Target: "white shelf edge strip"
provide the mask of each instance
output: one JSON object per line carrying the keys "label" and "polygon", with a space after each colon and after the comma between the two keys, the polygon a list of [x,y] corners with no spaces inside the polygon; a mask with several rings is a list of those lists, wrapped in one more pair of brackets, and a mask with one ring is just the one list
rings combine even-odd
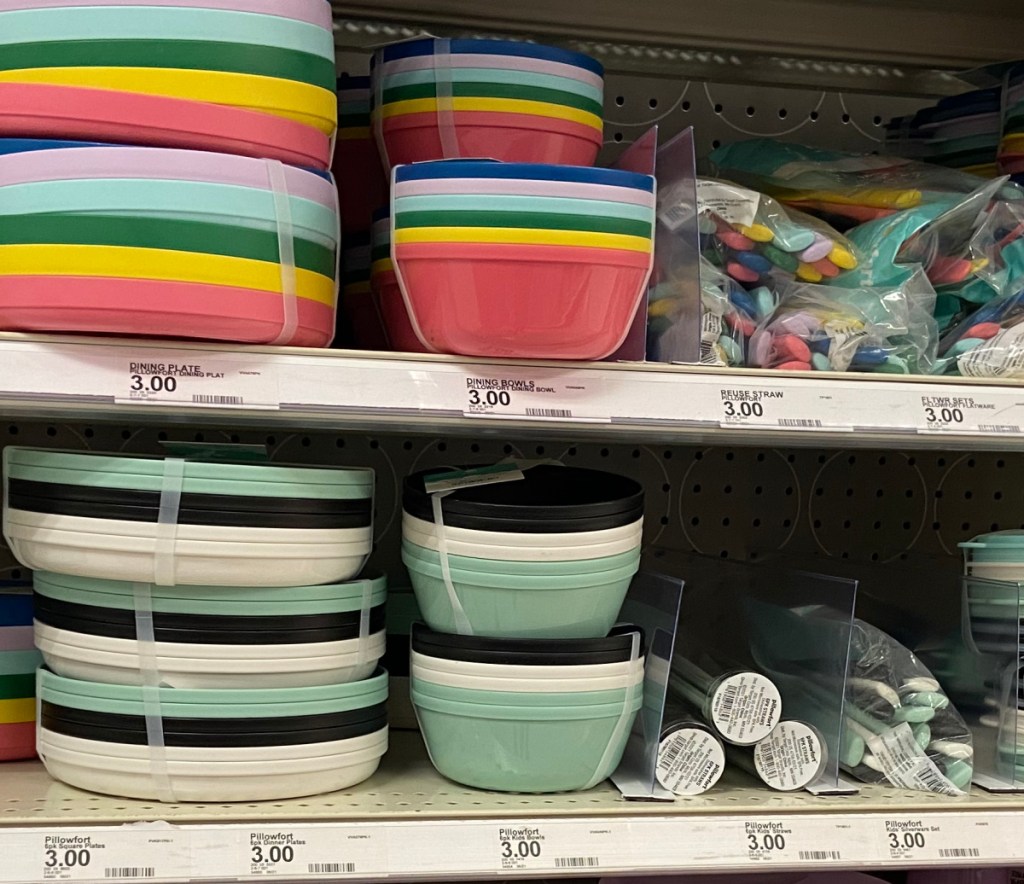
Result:
{"label": "white shelf edge strip", "polygon": [[458,422],[512,420],[534,424],[565,423],[708,429],[729,428],[767,432],[817,432],[904,435],[939,435],[1024,439],[1024,389],[1020,385],[920,378],[901,380],[864,376],[792,376],[784,373],[716,372],[687,366],[492,362],[444,357],[367,356],[330,351],[233,347],[108,339],[75,339],[4,335],[0,337],[0,401],[43,408],[64,406],[235,410],[289,414],[370,415],[395,418],[419,416]]}
{"label": "white shelf edge strip", "polygon": [[252,880],[276,876],[289,880],[401,878],[446,879],[517,875],[677,871],[817,868],[1012,865],[1024,860],[1019,813],[948,810],[944,812],[874,814],[759,814],[752,816],[585,817],[568,820],[513,818],[507,822],[454,820],[270,825],[203,825],[180,827],[161,822],[120,826],[37,829],[0,829],[0,883],[33,884],[40,881],[179,880]]}

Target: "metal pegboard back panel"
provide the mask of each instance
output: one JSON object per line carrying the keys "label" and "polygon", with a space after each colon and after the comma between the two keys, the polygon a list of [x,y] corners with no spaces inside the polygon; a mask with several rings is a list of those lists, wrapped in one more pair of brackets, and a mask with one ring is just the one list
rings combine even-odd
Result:
{"label": "metal pegboard back panel", "polygon": [[[926,99],[886,95],[850,94],[820,89],[785,88],[751,84],[739,85],[669,77],[631,76],[609,71],[605,83],[605,120],[606,158],[614,156],[620,148],[634,141],[653,125],[658,125],[661,142],[689,126],[694,126],[698,156],[703,157],[722,143],[760,136],[862,152],[879,150],[883,135],[882,125],[893,116],[911,113],[931,102]],[[368,72],[368,56],[355,53],[339,53],[338,71],[358,75]]]}

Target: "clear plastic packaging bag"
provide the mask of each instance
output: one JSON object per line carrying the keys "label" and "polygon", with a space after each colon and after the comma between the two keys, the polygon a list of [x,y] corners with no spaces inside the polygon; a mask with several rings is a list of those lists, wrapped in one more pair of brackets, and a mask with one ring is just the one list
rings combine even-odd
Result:
{"label": "clear plastic packaging bag", "polygon": [[[854,223],[863,223],[940,200],[951,195],[973,193],[985,180],[955,169],[922,163],[898,157],[844,153],[766,139],[754,139],[721,146],[710,155],[715,174],[768,194],[787,205],[821,216],[843,218]],[[1022,199],[1024,192],[1011,184],[1003,184],[998,195],[1005,199]]]}
{"label": "clear plastic packaging bag", "polygon": [[933,675],[912,652],[883,631],[863,621],[854,620],[844,713],[845,725],[841,753],[842,767],[863,781],[884,783],[901,788],[951,795],[963,795],[968,790],[973,773],[973,744],[970,730]]}
{"label": "clear plastic packaging bag", "polygon": [[994,299],[971,314],[940,340],[939,357],[933,369],[933,373],[995,378],[1024,378],[1024,277],[1020,277],[1011,288],[1012,294]]}
{"label": "clear plastic packaging bag", "polygon": [[747,352],[749,366],[785,370],[870,371],[901,374],[927,373],[934,362],[938,336],[934,316],[935,292],[919,268],[904,282],[891,286],[847,288],[787,282],[778,288],[779,298],[777,307],[760,325],[749,341]]}
{"label": "clear plastic packaging bag", "polygon": [[771,197],[727,181],[700,177],[697,182],[698,220],[702,255],[746,288],[762,285],[778,279],[794,279],[815,283],[827,281],[857,266],[858,258],[850,242],[824,222],[800,212],[788,211]]}
{"label": "clear plastic packaging bag", "polygon": [[759,321],[773,310],[775,305],[774,295],[769,290],[765,296],[749,293],[708,261],[701,257],[700,263],[701,297],[701,364],[720,367],[745,365],[748,341],[756,329]]}

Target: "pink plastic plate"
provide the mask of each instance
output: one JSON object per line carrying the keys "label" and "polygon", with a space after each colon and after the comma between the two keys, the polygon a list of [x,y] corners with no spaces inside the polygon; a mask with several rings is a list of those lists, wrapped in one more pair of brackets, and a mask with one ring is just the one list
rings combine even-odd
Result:
{"label": "pink plastic plate", "polygon": [[403,352],[431,352],[418,338],[409,315],[395,271],[386,271],[371,276],[371,284],[378,297],[381,314],[390,344],[393,350]]}
{"label": "pink plastic plate", "polygon": [[[0,186],[75,179],[132,179],[181,180],[250,187],[269,190],[271,186],[266,164],[260,160],[228,154],[148,147],[90,147],[33,151],[4,155],[0,160]],[[313,173],[284,165],[285,181],[290,194],[334,208],[335,189],[332,183]]]}
{"label": "pink plastic plate", "polygon": [[11,761],[31,758],[35,756],[35,741],[36,721],[8,723],[0,724],[0,761]]}
{"label": "pink plastic plate", "polygon": [[[160,281],[110,278],[44,276],[7,276],[0,279],[0,331],[71,332],[196,339],[249,343],[270,343],[280,335],[283,319],[283,303],[280,295],[230,287]],[[293,338],[285,343],[292,346],[323,347],[330,342],[334,328],[334,311],[326,305],[304,298],[297,298],[298,327]]]}
{"label": "pink plastic plate", "polygon": [[415,243],[394,246],[393,257],[401,289],[418,337],[435,351],[477,356],[595,360],[613,353],[625,339],[649,278],[652,255],[612,249],[535,246]]}
{"label": "pink plastic plate", "polygon": [[322,0],[4,0],[3,11],[30,9],[100,6],[168,7],[220,9],[276,16],[309,23],[329,30],[333,27],[330,6]]}
{"label": "pink plastic plate", "polygon": [[277,159],[285,163],[327,170],[331,146],[326,135],[311,127],[268,114],[180,99],[108,90],[53,85],[0,83],[0,137],[53,138],[118,142],[130,144],[224,152],[246,156]]}
{"label": "pink plastic plate", "polygon": [[[592,166],[601,147],[603,135],[594,128],[570,121],[531,115],[484,111],[452,112],[460,157],[490,158],[507,162]],[[437,114],[428,112],[402,115],[385,120],[382,127],[383,149],[391,166],[447,158],[442,145]]]}

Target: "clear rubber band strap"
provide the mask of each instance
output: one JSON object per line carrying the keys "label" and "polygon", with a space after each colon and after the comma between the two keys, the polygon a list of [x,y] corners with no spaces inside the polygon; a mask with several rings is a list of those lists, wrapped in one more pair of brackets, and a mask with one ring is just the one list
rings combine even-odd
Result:
{"label": "clear rubber band strap", "polygon": [[383,74],[380,67],[375,67],[371,72],[372,103],[371,110],[371,123],[374,139],[386,174],[390,182],[392,168],[389,158],[383,132]]}
{"label": "clear rubber band strap", "polygon": [[165,458],[163,465],[163,472],[157,524],[156,525],[153,571],[153,583],[160,586],[172,586],[176,584],[175,567],[175,553],[180,505],[184,478],[185,461],[181,458]]}
{"label": "clear rubber band strap", "polygon": [[272,345],[286,345],[294,339],[298,326],[297,281],[293,219],[284,165],[280,161],[268,159],[264,161],[274,202],[277,231],[283,317],[281,331],[275,339],[269,342]]}
{"label": "clear rubber band strap", "polygon": [[360,616],[360,621],[357,657],[358,664],[364,664],[370,659],[369,644],[370,617],[371,611],[373,582],[366,579],[361,581],[362,593]]}
{"label": "clear rubber band strap", "polygon": [[461,157],[454,114],[453,75],[451,59],[451,39],[443,38],[435,40],[432,60],[436,94],[436,116],[443,159],[457,159]]}
{"label": "clear rubber band strap", "polygon": [[443,521],[442,500],[451,491],[442,491],[432,494],[431,499],[437,539],[442,576],[450,603],[452,607],[457,635],[473,635],[474,632],[455,589],[451,575],[445,526]]}
{"label": "clear rubber band strap", "polygon": [[150,772],[159,800],[166,803],[177,803],[170,776],[167,758],[160,695],[160,673],[156,647],[151,585],[143,582],[132,583],[134,601],[136,636],[142,685],[141,689],[149,752]]}
{"label": "clear rubber band strap", "polygon": [[[633,704],[638,690],[642,693],[644,686],[643,678],[631,681],[626,689],[622,711],[617,721],[593,776],[583,788],[583,790],[591,789],[608,776],[607,769],[611,762],[614,755],[619,751],[625,740],[625,732],[630,728],[633,717]],[[631,665],[630,670],[634,669],[639,658],[640,648],[640,633],[635,631],[632,635],[632,644],[630,660]]]}

